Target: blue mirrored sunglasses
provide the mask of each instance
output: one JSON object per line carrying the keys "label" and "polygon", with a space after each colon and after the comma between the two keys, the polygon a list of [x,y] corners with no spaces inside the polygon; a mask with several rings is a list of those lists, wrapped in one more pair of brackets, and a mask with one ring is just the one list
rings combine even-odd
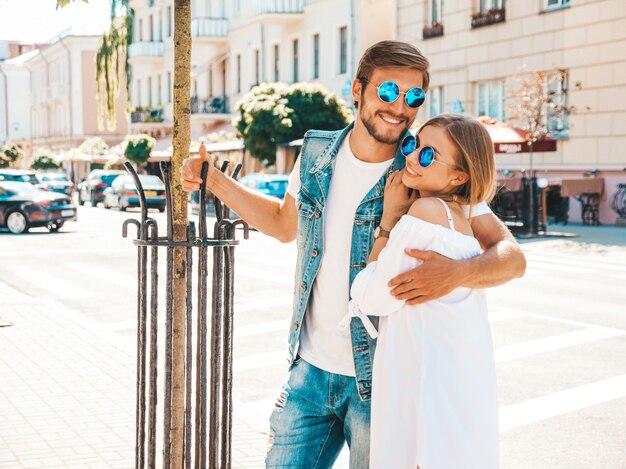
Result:
{"label": "blue mirrored sunglasses", "polygon": [[[435,149],[430,146],[425,146],[420,151],[418,155],[418,162],[421,167],[426,168],[430,166],[433,162],[437,162],[452,167],[450,164],[435,160]],[[401,142],[400,149],[401,153],[406,157],[415,151],[417,147],[417,141],[416,137],[409,133],[407,133]]]}
{"label": "blue mirrored sunglasses", "polygon": [[[394,103],[402,93],[405,97],[405,103],[412,108],[417,108],[423,104],[425,100],[425,92],[422,88],[415,87],[405,92],[400,91],[399,87],[394,81],[386,81],[378,85],[374,85],[377,89],[379,99],[386,103]],[[367,80],[363,80],[370,83],[372,83]]]}

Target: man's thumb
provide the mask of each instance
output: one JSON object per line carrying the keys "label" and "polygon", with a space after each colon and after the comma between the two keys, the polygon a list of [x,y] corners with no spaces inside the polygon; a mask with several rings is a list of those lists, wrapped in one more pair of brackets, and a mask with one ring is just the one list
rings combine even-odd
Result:
{"label": "man's thumb", "polygon": [[199,152],[200,156],[203,160],[208,160],[206,148],[204,144],[201,144],[199,148]]}

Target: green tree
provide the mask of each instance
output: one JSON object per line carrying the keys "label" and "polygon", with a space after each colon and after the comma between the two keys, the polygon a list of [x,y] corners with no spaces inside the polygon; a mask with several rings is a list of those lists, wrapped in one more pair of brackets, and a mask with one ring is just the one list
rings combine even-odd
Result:
{"label": "green tree", "polygon": [[148,160],[155,143],[155,139],[146,134],[135,134],[126,136],[124,155],[129,161],[139,164],[143,164]]}
{"label": "green tree", "polygon": [[9,144],[5,144],[0,153],[0,168],[8,168],[19,159],[23,156],[23,151],[18,145],[14,144]]}
{"label": "green tree", "polygon": [[33,170],[53,170],[58,169],[62,166],[48,155],[43,154],[38,156],[37,156],[31,164],[30,167]]}
{"label": "green tree", "polygon": [[301,138],[308,129],[335,130],[346,126],[353,116],[343,101],[320,85],[304,83],[289,85],[277,81],[277,83],[263,83],[253,88],[237,105],[236,111],[238,115],[235,122],[236,128],[243,137],[244,144],[253,157],[271,164],[275,162],[276,145]]}

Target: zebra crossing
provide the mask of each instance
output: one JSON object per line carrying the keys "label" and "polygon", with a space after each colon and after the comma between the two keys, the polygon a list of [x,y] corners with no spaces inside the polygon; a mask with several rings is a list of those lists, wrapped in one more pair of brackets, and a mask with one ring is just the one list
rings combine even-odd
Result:
{"label": "zebra crossing", "polygon": [[[294,277],[295,249],[283,249],[278,253],[243,246],[237,256],[235,297],[234,410],[237,416],[259,431],[266,431],[274,397],[286,375],[286,339],[290,320]],[[67,314],[92,330],[108,336],[121,347],[134,347],[136,284],[134,257],[129,258],[122,271],[105,263],[95,265],[77,256],[55,257],[49,269],[36,268],[26,263],[17,267],[0,264],[0,304],[15,306],[42,297],[62,314]],[[511,378],[510,368],[529,363],[535,365],[548,358],[558,361],[564,370],[577,366],[575,360],[582,352],[614,355],[626,353],[626,329],[596,324],[591,315],[584,320],[569,319],[566,314],[554,315],[552,311],[509,304],[502,300],[504,295],[495,295],[496,299],[491,303],[489,316],[493,331],[500,389],[504,392],[519,385]],[[578,411],[626,397],[626,368],[610,370],[575,385],[551,386],[544,390],[539,374],[532,376],[537,380],[520,401],[501,392],[500,425],[501,433],[513,432],[552,419],[574,415]],[[569,291],[571,295],[581,294],[592,295],[598,289],[588,281],[593,278],[603,288],[626,300],[624,288],[626,269],[618,260],[535,250],[527,250],[528,270],[526,276],[528,284],[505,285],[497,289],[528,289],[528,295],[536,294],[536,284],[553,285],[554,292]],[[94,314],[87,317],[77,304],[93,306]],[[337,467],[346,467],[347,456],[344,452]],[[524,381],[525,376],[516,376],[515,380]],[[547,288],[542,294],[551,295]]]}

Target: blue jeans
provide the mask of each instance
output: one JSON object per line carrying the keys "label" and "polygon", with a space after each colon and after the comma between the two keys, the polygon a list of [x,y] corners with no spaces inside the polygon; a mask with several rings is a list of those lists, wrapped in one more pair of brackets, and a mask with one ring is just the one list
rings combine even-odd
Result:
{"label": "blue jeans", "polygon": [[291,367],[287,381],[283,386],[275,404],[270,421],[270,433],[266,458],[266,467],[270,468],[283,467],[309,469],[320,468],[331,468],[346,441],[350,449],[350,469],[365,469],[369,467],[370,417],[370,400],[362,402],[358,395],[355,378],[327,372],[313,366],[301,359],[297,359]]}

